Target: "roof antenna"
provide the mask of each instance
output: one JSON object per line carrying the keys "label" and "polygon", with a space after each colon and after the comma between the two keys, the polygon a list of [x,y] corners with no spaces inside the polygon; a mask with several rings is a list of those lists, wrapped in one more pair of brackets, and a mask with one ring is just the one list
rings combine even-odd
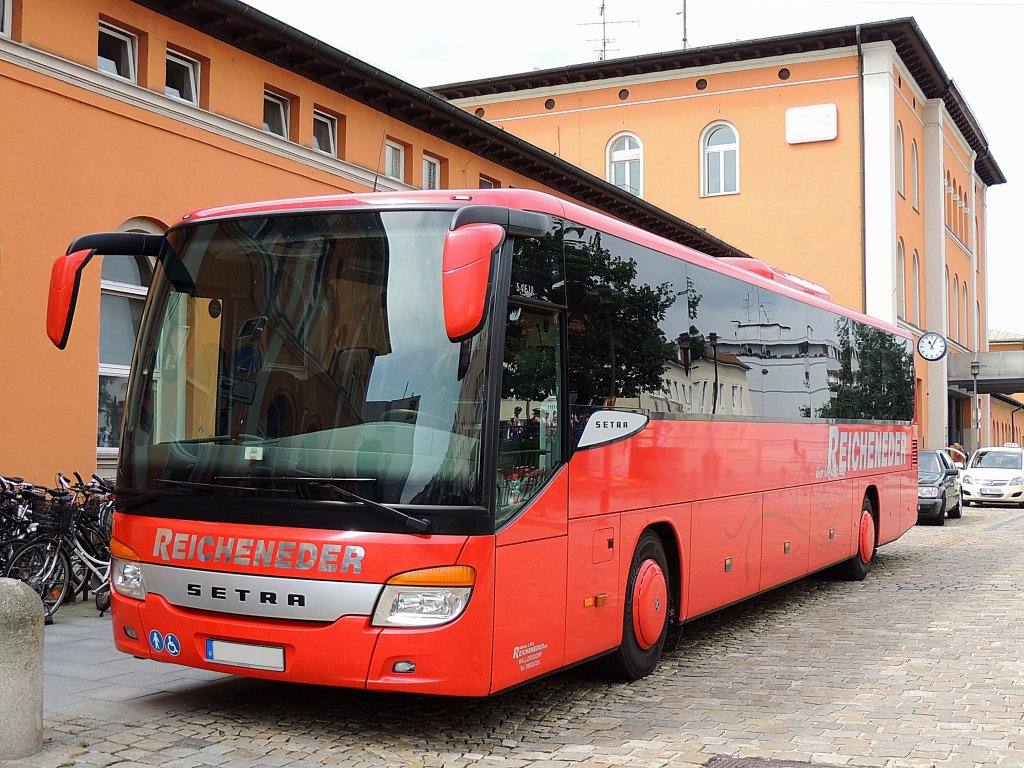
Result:
{"label": "roof antenna", "polygon": [[618,49],[609,49],[607,44],[617,42],[613,39],[608,37],[606,27],[610,24],[639,24],[639,20],[614,21],[608,22],[605,15],[606,7],[606,3],[602,1],[599,8],[600,22],[580,23],[579,26],[587,26],[600,24],[602,28],[601,33],[601,38],[588,40],[588,42],[600,42],[599,57],[599,61],[606,61],[608,51],[617,51]]}
{"label": "roof antenna", "polygon": [[683,19],[683,30],[682,47],[684,51],[688,48],[687,25],[687,0],[683,0],[683,10],[676,13],[677,16],[682,15]]}
{"label": "roof antenna", "polygon": [[377,185],[380,172],[380,168],[386,144],[386,129],[382,133],[382,141],[377,164],[376,165],[374,178],[372,191],[377,192]]}

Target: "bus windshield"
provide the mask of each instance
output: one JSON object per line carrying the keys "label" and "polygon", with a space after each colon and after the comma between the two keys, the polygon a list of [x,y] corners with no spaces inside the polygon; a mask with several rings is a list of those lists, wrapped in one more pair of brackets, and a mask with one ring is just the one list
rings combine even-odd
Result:
{"label": "bus windshield", "polygon": [[[155,493],[191,490],[285,500],[275,524],[300,524],[288,517],[296,498],[332,502],[344,512],[355,494],[378,504],[476,506],[483,504],[480,467],[486,380],[486,348],[490,324],[469,340],[454,344],[447,337],[443,314],[441,274],[442,252],[450,211],[307,212],[201,222],[171,230],[141,332],[126,412],[119,478],[126,491]],[[335,509],[330,519],[347,528],[353,524]]]}

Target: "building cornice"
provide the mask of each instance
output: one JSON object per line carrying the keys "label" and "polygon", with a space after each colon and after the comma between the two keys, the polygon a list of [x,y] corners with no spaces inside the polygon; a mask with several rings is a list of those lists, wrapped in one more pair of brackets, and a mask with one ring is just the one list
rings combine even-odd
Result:
{"label": "building cornice", "polygon": [[616,78],[633,77],[669,72],[679,73],[704,67],[765,59],[773,57],[802,55],[809,52],[856,47],[859,38],[862,45],[891,42],[900,60],[927,99],[941,99],[955,124],[978,155],[976,166],[979,175],[988,186],[1007,182],[989,149],[988,141],[955,84],[947,75],[914,19],[905,18],[796,34],[622,58],[436,86],[430,90],[446,98],[457,100],[560,86],[589,84]]}

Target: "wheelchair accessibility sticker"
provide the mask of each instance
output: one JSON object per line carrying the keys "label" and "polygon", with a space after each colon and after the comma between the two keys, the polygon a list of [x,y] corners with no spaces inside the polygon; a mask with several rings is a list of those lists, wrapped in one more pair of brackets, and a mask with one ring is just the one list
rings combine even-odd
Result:
{"label": "wheelchair accessibility sticker", "polygon": [[179,656],[181,649],[178,638],[173,634],[167,634],[164,639],[164,645],[168,653],[172,656]]}

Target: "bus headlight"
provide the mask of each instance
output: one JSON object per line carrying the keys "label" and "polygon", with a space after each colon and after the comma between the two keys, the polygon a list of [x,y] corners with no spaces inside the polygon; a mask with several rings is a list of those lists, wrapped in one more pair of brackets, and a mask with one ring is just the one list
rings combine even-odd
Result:
{"label": "bus headlight", "polygon": [[111,560],[110,567],[110,579],[112,588],[119,594],[139,600],[145,599],[146,591],[139,556],[129,547],[114,539],[110,543]]}
{"label": "bus headlight", "polygon": [[371,623],[378,627],[424,627],[437,626],[453,621],[463,613],[469,602],[475,582],[475,570],[468,566],[449,566],[407,572],[389,579],[380,596]]}

